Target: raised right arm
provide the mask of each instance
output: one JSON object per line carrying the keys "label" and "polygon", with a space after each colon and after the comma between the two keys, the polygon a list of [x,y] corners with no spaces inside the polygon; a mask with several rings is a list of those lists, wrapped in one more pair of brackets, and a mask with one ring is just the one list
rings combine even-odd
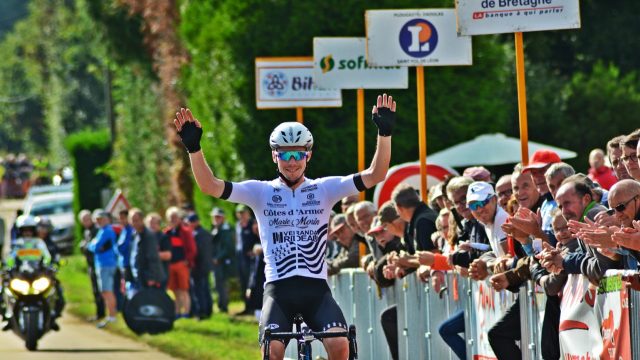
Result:
{"label": "raised right arm", "polygon": [[192,170],[197,184],[202,191],[207,194],[218,198],[222,196],[225,185],[224,181],[216,178],[211,169],[207,164],[200,146],[200,141],[202,134],[202,127],[199,121],[195,119],[190,109],[181,108],[180,112],[177,112],[174,121],[175,126],[182,141],[189,153]]}

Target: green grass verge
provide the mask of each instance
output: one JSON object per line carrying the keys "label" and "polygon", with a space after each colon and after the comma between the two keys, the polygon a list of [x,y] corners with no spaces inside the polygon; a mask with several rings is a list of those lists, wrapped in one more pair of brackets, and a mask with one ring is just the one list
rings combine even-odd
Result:
{"label": "green grass verge", "polygon": [[[216,312],[211,319],[200,321],[193,319],[182,319],[174,323],[174,329],[170,332],[158,335],[146,335],[138,336],[127,328],[124,320],[120,317],[119,321],[109,326],[109,331],[146,343],[162,351],[183,359],[234,360],[254,359],[261,358],[257,344],[257,322],[251,317],[236,317]],[[95,313],[90,283],[84,258],[78,254],[67,258],[58,275],[65,290],[68,312],[82,318],[87,318]],[[233,302],[230,307],[231,313],[239,312],[243,304],[239,302]]]}

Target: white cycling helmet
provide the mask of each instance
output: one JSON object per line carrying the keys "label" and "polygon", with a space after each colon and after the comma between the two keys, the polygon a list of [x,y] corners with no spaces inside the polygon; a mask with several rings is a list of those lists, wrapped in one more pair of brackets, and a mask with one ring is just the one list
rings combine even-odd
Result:
{"label": "white cycling helmet", "polygon": [[277,126],[271,133],[269,141],[271,149],[276,150],[282,147],[304,147],[308,151],[312,149],[313,145],[313,137],[310,131],[303,124],[296,122],[284,122]]}
{"label": "white cycling helmet", "polygon": [[37,220],[32,216],[28,215],[20,215],[16,220],[16,227],[19,229],[23,228],[28,227],[36,228],[38,224]]}

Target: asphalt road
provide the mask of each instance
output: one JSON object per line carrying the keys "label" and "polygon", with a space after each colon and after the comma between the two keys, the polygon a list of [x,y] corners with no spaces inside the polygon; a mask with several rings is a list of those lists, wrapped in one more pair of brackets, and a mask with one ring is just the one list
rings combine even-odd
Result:
{"label": "asphalt road", "polygon": [[[65,313],[58,322],[61,328],[60,332],[49,332],[38,342],[38,351],[34,352],[27,351],[24,345],[24,341],[10,331],[0,333],[0,359],[14,360],[31,359],[84,359],[99,360],[116,359],[120,360],[127,359],[142,360],[146,359],[163,360],[173,358],[150,347],[126,338],[112,334],[104,330],[99,330],[92,324]],[[5,221],[7,233],[14,220],[16,211],[23,205],[21,201],[1,199],[0,204],[0,215]],[[8,234],[5,234],[5,243],[8,243]]]}

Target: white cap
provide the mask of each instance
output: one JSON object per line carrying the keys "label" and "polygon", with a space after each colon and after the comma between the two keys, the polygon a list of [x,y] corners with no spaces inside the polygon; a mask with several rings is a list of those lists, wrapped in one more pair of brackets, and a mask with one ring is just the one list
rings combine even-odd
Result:
{"label": "white cap", "polygon": [[467,204],[477,201],[483,201],[496,194],[491,184],[486,182],[478,181],[479,182],[474,182],[469,185],[467,192],[466,200]]}

